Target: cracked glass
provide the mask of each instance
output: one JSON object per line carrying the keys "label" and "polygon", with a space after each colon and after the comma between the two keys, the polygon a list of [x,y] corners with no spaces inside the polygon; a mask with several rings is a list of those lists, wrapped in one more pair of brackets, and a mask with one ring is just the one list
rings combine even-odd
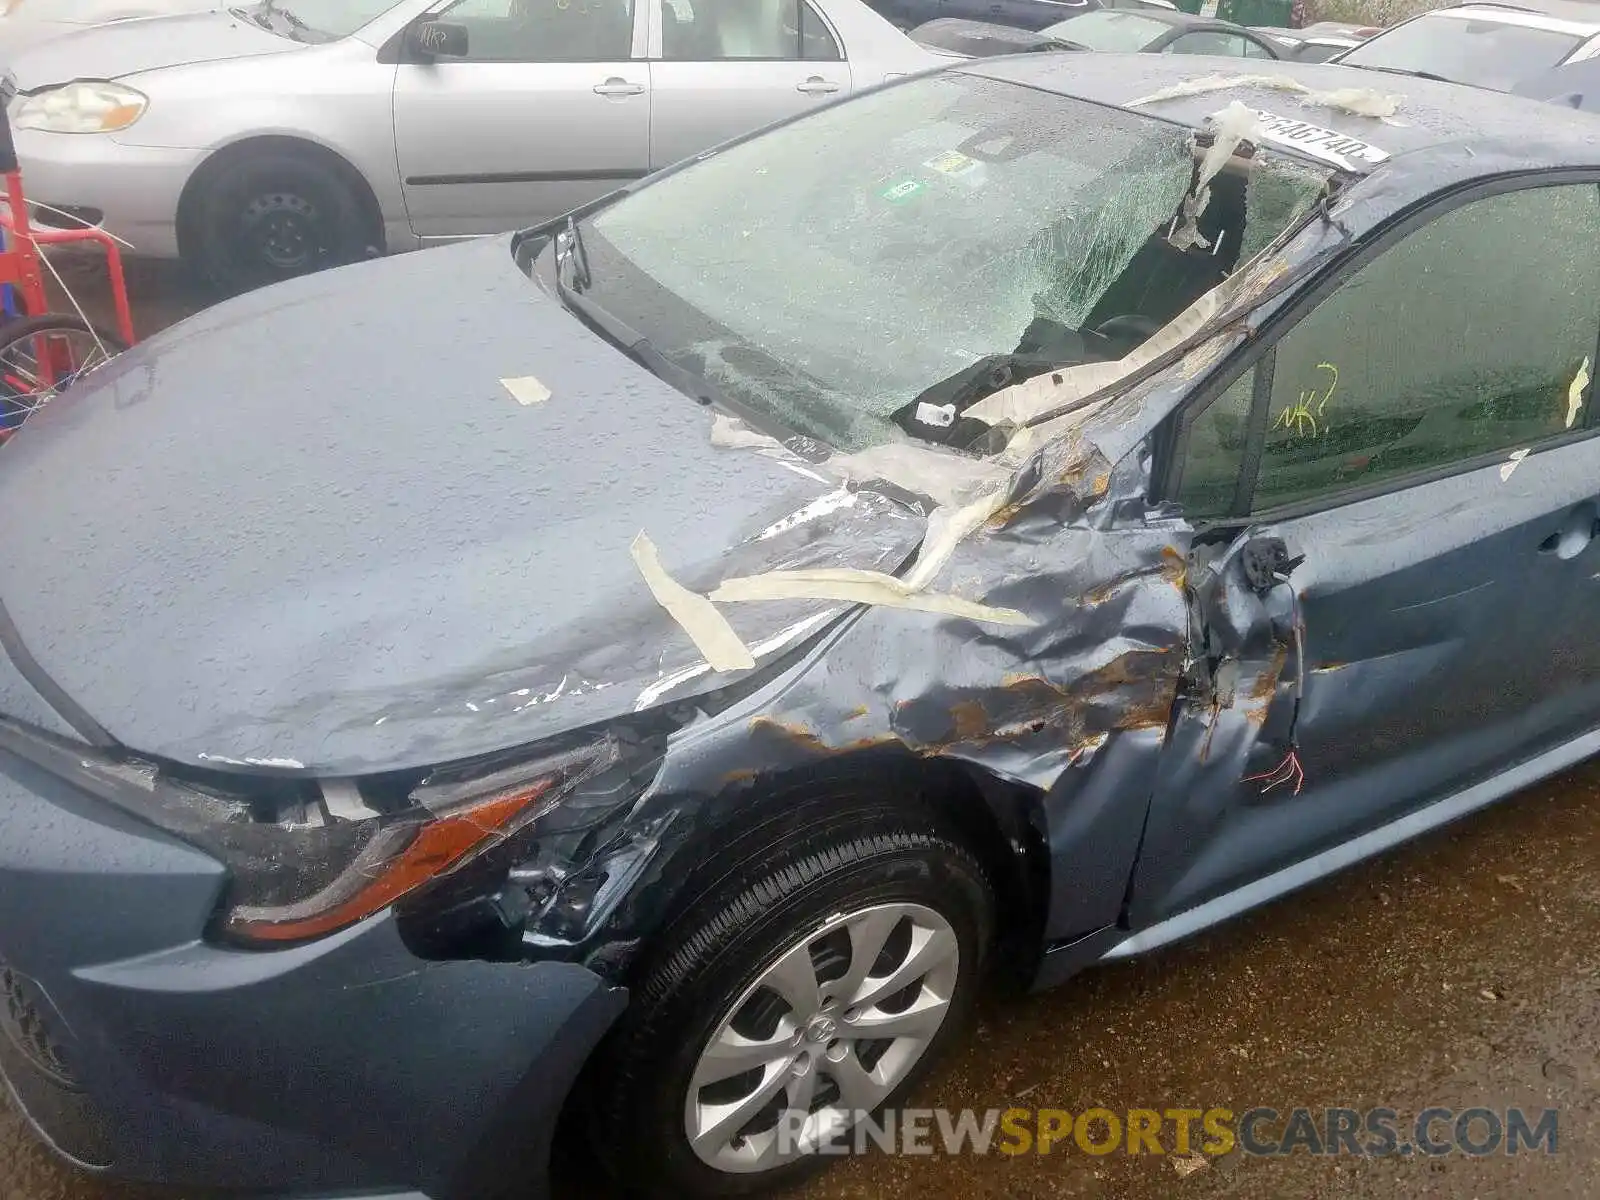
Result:
{"label": "cracked glass", "polygon": [[[1366,265],[1282,337],[1274,349],[1269,411],[1253,511],[1266,510],[1508,453],[1587,427],[1600,323],[1600,283],[1585,250],[1600,241],[1600,190],[1591,184],[1532,188],[1482,199],[1442,214]],[[1193,422],[1179,499],[1193,516],[1226,512],[1243,454],[1253,374],[1248,372]]]}
{"label": "cracked glass", "polygon": [[[1194,179],[1193,131],[1156,118],[996,80],[951,73],[907,82],[822,111],[693,164],[615,203],[584,225],[589,299],[643,336],[675,365],[714,384],[732,401],[786,428],[850,450],[892,440],[919,395],[988,357],[1028,352],[1060,365],[1120,359],[1303,216],[1326,183],[1326,174],[1265,154],[1218,177],[1201,224],[1208,246],[1183,252],[1166,241]],[[1247,187],[1247,176],[1275,163],[1272,186]]]}

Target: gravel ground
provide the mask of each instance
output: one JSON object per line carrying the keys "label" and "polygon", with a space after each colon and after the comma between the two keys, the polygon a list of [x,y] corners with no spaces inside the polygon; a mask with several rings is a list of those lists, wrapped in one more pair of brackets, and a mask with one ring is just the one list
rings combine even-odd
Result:
{"label": "gravel ground", "polygon": [[[1082,1196],[1158,1200],[1228,1196],[1257,1200],[1395,1196],[1485,1200],[1600,1196],[1600,955],[1600,766],[1587,766],[1335,880],[1150,958],[1090,972],[1047,994],[987,1001],[965,1048],[911,1101],[916,1107],[1106,1109],[1388,1107],[1409,1115],[1427,1107],[1560,1110],[1556,1154],[1380,1158],[1249,1157],[1236,1153],[1212,1160],[1084,1153],[1059,1147],[1051,1155],[863,1156],[846,1159],[794,1195],[805,1200],[891,1200],[930,1195],[1038,1200]],[[33,1142],[17,1116],[0,1101],[0,1200],[152,1200],[152,1192],[85,1179],[58,1166]],[[142,336],[186,310],[169,271],[135,271],[136,316]],[[92,313],[103,305],[87,287],[78,293]],[[593,1194],[581,1179],[564,1187],[574,1197]]]}

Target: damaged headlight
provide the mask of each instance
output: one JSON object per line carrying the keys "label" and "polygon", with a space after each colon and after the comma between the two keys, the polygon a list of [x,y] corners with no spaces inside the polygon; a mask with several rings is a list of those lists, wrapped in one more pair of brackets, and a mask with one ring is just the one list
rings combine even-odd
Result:
{"label": "damaged headlight", "polygon": [[64,86],[22,97],[15,102],[10,114],[12,128],[76,134],[115,132],[129,127],[143,115],[148,106],[148,99],[143,93],[121,84],[99,81],[78,81]]}
{"label": "damaged headlight", "polygon": [[[512,766],[460,783],[420,786],[409,794],[409,803],[395,812],[361,811],[365,806],[358,789],[328,806],[329,790],[324,784],[324,800],[331,818],[319,838],[328,870],[270,870],[261,874],[236,873],[220,930],[231,938],[254,942],[293,942],[323,936],[375,914],[423,886],[462,868],[486,847],[502,843],[558,805],[573,783],[608,764],[616,752],[610,741],[583,750]],[[333,808],[342,807],[344,816],[333,816]],[[302,840],[313,831],[297,831]]]}
{"label": "damaged headlight", "polygon": [[669,725],[640,722],[640,728],[582,735],[538,748],[478,758],[433,769],[338,780],[292,775],[235,775],[119,758],[25,727],[0,716],[0,746],[188,842],[222,863],[229,873],[212,927],[215,936],[264,949],[321,938],[397,905],[402,913],[422,913],[442,934],[454,913],[456,933],[469,908],[504,893],[523,897],[516,919],[553,916],[558,887],[601,844],[610,825],[645,793],[662,760]]}
{"label": "damaged headlight", "polygon": [[[521,846],[538,823],[572,805],[555,823],[581,822],[587,785],[624,760],[628,747],[614,737],[603,737],[577,747],[519,761],[482,763],[435,772],[421,779],[309,780],[253,780],[235,793],[225,780],[162,777],[150,787],[159,823],[220,859],[230,869],[215,932],[227,940],[261,946],[280,946],[330,935],[396,904],[486,868],[504,874],[511,864],[506,852]],[[610,794],[611,810],[634,793]]]}

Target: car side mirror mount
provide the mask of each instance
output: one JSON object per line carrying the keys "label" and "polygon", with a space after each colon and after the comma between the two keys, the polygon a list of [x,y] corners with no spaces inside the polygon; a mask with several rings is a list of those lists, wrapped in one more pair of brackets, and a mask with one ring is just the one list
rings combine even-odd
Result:
{"label": "car side mirror mount", "polygon": [[467,55],[469,41],[466,27],[458,24],[434,20],[424,20],[413,23],[406,29],[405,42],[408,55],[413,61],[430,62],[438,58],[462,58]]}

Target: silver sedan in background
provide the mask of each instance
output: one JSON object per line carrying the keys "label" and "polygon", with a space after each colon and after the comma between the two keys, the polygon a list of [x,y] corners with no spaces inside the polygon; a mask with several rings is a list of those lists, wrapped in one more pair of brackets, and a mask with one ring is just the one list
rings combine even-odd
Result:
{"label": "silver sedan in background", "polygon": [[858,0],[264,0],[252,7],[138,19],[59,36],[14,58],[3,82],[29,197],[82,222],[102,224],[149,257],[180,257],[205,281],[232,291],[363,257],[533,224],[727,139],[856,89],[949,61],[918,46]]}

